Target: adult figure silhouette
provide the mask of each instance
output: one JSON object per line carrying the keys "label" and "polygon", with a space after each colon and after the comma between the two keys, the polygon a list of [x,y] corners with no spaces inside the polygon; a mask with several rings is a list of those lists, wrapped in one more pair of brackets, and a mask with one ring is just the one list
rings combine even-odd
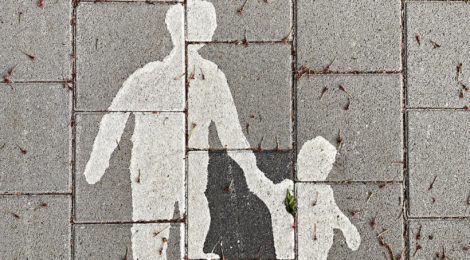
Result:
{"label": "adult figure silhouette", "polygon": [[[185,137],[184,106],[185,102],[184,81],[184,8],[180,5],[174,5],[168,11],[166,21],[174,46],[170,54],[161,62],[151,62],[135,72],[125,81],[108,110],[113,111],[104,115],[100,123],[100,128],[84,173],[88,183],[93,184],[99,181],[108,167],[110,156],[117,146],[131,112],[135,115],[135,125],[132,139],[133,145],[130,166],[134,221],[144,221],[171,218],[175,202],[184,210],[184,177]],[[293,182],[288,179],[276,185],[258,169],[254,155],[240,125],[237,112],[225,75],[214,63],[203,58],[197,52],[204,44],[188,45],[188,74],[189,83],[187,120],[188,130],[188,147],[205,150],[197,153],[197,161],[189,152],[188,161],[188,258],[219,258],[215,253],[203,252],[204,241],[210,227],[210,214],[207,199],[204,193],[207,186],[207,169],[209,158],[207,150],[209,146],[208,136],[210,123],[214,122],[221,142],[228,151],[228,155],[243,169],[249,190],[261,199],[270,211],[277,258],[293,258],[294,235],[292,230],[293,218],[285,209],[283,202],[287,190],[293,188]],[[215,8],[211,3],[200,0],[189,0],[187,8],[188,34],[193,41],[210,41],[217,26]],[[156,248],[150,232],[137,234],[141,225],[133,225],[133,255],[135,259],[147,259]]]}

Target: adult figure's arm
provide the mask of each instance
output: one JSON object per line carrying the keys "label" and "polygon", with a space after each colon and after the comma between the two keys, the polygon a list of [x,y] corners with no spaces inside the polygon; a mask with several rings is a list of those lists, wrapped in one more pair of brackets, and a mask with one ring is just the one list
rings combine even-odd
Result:
{"label": "adult figure's arm", "polygon": [[129,117],[130,113],[111,112],[104,115],[100,123],[99,130],[94,142],[91,154],[86,166],[84,173],[86,179],[89,184],[95,184],[101,179],[109,165],[110,157],[120,141],[122,135],[127,121]]}
{"label": "adult figure's arm", "polygon": [[[222,144],[227,150],[228,155],[243,169],[249,187],[253,192],[265,190],[273,184],[258,167],[256,162],[256,158],[254,154],[250,149],[250,145],[243,132],[238,117],[237,110],[228,85],[225,76],[222,76],[224,80],[220,80],[220,84],[224,84],[222,86],[217,88],[217,93],[213,93],[212,101],[214,104],[212,111],[213,115],[213,120],[216,125],[219,138]],[[243,151],[237,151],[235,150],[246,149]]]}

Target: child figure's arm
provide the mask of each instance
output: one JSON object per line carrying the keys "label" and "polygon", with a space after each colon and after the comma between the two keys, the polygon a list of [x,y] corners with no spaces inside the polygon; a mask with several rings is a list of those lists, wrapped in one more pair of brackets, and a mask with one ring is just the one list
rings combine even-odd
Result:
{"label": "child figure's arm", "polygon": [[111,155],[118,145],[119,143],[127,121],[129,117],[130,113],[109,113],[104,115],[101,121],[98,133],[94,141],[93,148],[85,169],[84,174],[86,179],[89,184],[94,184],[98,182],[104,174],[106,170],[109,166],[109,162]]}
{"label": "child figure's arm", "polygon": [[361,238],[359,233],[357,229],[350,221],[347,216],[343,214],[336,204],[335,204],[337,215],[337,220],[338,228],[342,231],[347,243],[349,248],[354,251],[358,249],[360,245],[361,241]]}

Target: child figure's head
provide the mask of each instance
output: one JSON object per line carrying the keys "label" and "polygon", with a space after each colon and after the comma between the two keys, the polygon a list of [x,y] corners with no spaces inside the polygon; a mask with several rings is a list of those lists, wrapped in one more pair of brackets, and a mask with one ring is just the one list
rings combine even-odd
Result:
{"label": "child figure's head", "polygon": [[335,147],[329,142],[321,136],[315,138],[306,142],[302,147],[298,155],[297,164],[297,171],[298,179],[302,181],[325,181],[334,164],[337,151]]}

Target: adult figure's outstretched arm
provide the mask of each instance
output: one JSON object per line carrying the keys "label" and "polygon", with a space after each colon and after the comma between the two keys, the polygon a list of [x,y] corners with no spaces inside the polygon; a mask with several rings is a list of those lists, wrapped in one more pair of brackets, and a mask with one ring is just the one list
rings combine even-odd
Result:
{"label": "adult figure's outstretched arm", "polygon": [[[227,150],[229,155],[244,171],[248,186],[252,192],[262,197],[269,196],[269,189],[273,187],[274,183],[258,168],[255,155],[250,149],[250,145],[242,130],[238,117],[237,110],[228,85],[224,75],[220,83],[225,85],[217,89],[217,92],[213,100],[214,104],[213,114],[213,120],[216,125],[219,138],[222,144]],[[247,149],[243,151],[234,151],[238,149]],[[284,194],[287,190],[283,190]]]}
{"label": "adult figure's outstretched arm", "polygon": [[85,169],[84,174],[86,179],[89,184],[95,184],[101,179],[109,165],[110,158],[114,150],[115,150],[119,143],[129,117],[130,113],[111,112],[104,115],[101,121],[98,133],[94,141],[93,148]]}

